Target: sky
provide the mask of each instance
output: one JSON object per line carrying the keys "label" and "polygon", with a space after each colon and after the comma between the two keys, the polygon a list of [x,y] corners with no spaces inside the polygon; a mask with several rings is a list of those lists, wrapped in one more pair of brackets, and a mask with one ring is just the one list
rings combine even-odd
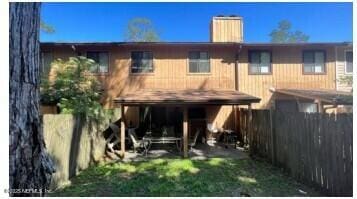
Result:
{"label": "sky", "polygon": [[97,42],[124,41],[125,37],[125,31],[129,20],[136,17],[144,17],[150,19],[153,23],[160,36],[160,41],[173,42],[181,41],[194,42],[205,42],[209,41],[209,25],[213,16],[222,15],[238,15],[243,17],[244,27],[244,42],[270,42],[269,34],[273,29],[277,27],[278,22],[285,19],[291,22],[293,31],[299,30],[310,36],[309,42],[335,42],[352,41],[352,3],[280,3],[197,3],[117,3],[42,3],[41,14],[41,19],[55,28],[55,33],[51,34],[41,32],[40,39],[43,42],[47,41],[58,42]]}

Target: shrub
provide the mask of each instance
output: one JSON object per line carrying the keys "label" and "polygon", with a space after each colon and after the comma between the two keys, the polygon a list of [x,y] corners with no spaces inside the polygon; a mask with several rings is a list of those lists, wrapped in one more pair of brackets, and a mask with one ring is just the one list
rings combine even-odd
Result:
{"label": "shrub", "polygon": [[59,106],[62,113],[67,113],[92,117],[97,117],[102,111],[102,107],[99,102],[100,98],[101,89],[99,81],[90,73],[90,69],[95,63],[94,61],[85,57],[80,56],[76,57],[71,57],[67,60],[58,59],[51,64],[52,68],[54,71],[54,80],[43,79],[41,86],[41,102],[44,104],[55,104]]}

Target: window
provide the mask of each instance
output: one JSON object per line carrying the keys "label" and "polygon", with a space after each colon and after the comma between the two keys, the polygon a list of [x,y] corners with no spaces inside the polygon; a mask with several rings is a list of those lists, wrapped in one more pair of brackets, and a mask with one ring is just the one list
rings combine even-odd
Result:
{"label": "window", "polygon": [[348,74],[352,74],[353,72],[353,52],[351,51],[346,51],[345,54],[345,73]]}
{"label": "window", "polygon": [[249,73],[252,74],[267,74],[271,73],[271,52],[267,51],[249,51]]}
{"label": "window", "polygon": [[134,73],[152,73],[153,71],[153,53],[148,51],[136,51],[131,53],[131,72]]}
{"label": "window", "polygon": [[318,73],[325,73],[325,52],[323,51],[304,51],[303,54],[303,72],[306,73],[313,73],[311,74]]}
{"label": "window", "polygon": [[90,70],[94,73],[104,73],[108,72],[108,60],[109,62],[108,53],[106,52],[87,52],[87,58],[94,60],[96,64],[94,64]]}
{"label": "window", "polygon": [[41,67],[40,71],[41,75],[46,76],[49,74],[51,66],[51,64],[53,60],[53,56],[51,52],[45,52],[41,53]]}
{"label": "window", "polygon": [[189,73],[210,73],[210,61],[208,52],[195,51],[191,51],[190,53],[189,51]]}
{"label": "window", "polygon": [[317,104],[315,103],[309,103],[303,102],[305,103],[299,103],[299,112],[302,112],[313,113],[317,112]]}

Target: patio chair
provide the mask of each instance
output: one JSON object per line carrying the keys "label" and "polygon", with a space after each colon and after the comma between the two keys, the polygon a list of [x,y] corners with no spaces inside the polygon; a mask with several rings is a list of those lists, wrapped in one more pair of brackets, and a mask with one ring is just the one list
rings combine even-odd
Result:
{"label": "patio chair", "polygon": [[207,126],[207,130],[211,133],[218,133],[218,129],[211,123],[208,123]]}
{"label": "patio chair", "polygon": [[208,123],[207,125],[207,129],[210,134],[210,135],[209,139],[208,137],[206,143],[211,146],[214,146],[215,142],[216,144],[216,140],[215,136],[212,135],[214,135],[218,133],[219,133],[219,129],[215,127],[216,126],[211,123]]}
{"label": "patio chair", "polygon": [[146,150],[150,143],[147,141],[141,140],[140,141],[137,137],[134,131],[128,131],[128,133],[133,145],[133,151],[136,152],[137,152],[137,149],[141,148],[145,150]]}
{"label": "patio chair", "polygon": [[188,144],[190,148],[190,152],[192,150],[192,146],[193,148],[196,144],[200,131],[198,128],[196,131],[193,139],[192,142],[191,142]]}
{"label": "patio chair", "polygon": [[111,135],[106,139],[106,143],[108,148],[111,152],[115,152],[114,151],[113,147],[120,142],[120,137],[118,136],[119,134],[120,129],[116,124],[112,123],[111,124],[110,122],[109,127],[112,131]]}

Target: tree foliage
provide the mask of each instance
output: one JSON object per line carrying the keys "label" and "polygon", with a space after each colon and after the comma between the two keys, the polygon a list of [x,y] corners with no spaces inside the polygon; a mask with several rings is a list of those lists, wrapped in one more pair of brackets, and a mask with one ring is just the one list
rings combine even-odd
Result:
{"label": "tree foliage", "polygon": [[42,20],[40,22],[40,30],[46,33],[47,33],[51,34],[55,32],[55,31],[54,27],[48,24]]}
{"label": "tree foliage", "polygon": [[339,78],[338,81],[343,84],[346,84],[348,86],[352,86],[353,82],[353,76],[352,75],[350,76],[344,76]]}
{"label": "tree foliage", "polygon": [[276,43],[293,43],[306,42],[309,40],[309,36],[305,34],[301,31],[297,30],[295,31],[291,31],[291,23],[287,20],[283,20],[279,22],[278,27],[279,28],[274,29],[269,35],[271,38],[271,42]]}
{"label": "tree foliage", "polygon": [[55,60],[51,65],[53,68],[55,75],[55,80],[43,80],[41,86],[41,102],[44,104],[56,104],[60,107],[61,113],[68,113],[78,115],[84,115],[90,117],[97,117],[101,113],[102,107],[99,102],[101,89],[100,84],[96,77],[90,73],[90,69],[95,63],[94,61],[85,57],[80,56],[76,57],[71,57],[66,61],[59,59]]}
{"label": "tree foliage", "polygon": [[154,42],[159,41],[159,36],[150,19],[144,18],[132,18],[128,23],[128,24],[125,35],[125,40],[131,42]]}

